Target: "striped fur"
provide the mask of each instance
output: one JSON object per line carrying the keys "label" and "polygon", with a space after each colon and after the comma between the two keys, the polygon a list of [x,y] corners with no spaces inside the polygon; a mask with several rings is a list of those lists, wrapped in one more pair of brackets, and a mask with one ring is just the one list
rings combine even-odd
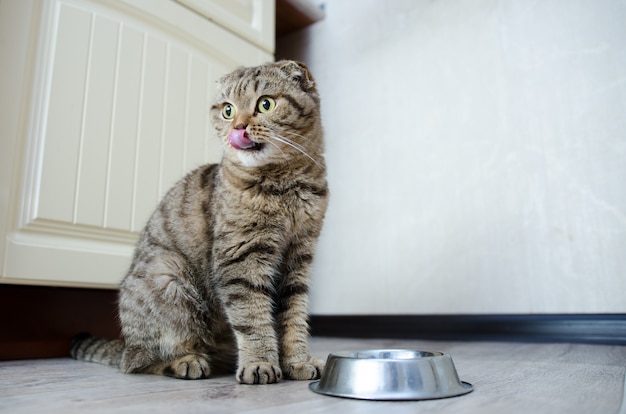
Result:
{"label": "striped fur", "polygon": [[[205,165],[188,174],[169,191],[149,220],[140,237],[131,266],[120,287],[119,310],[123,339],[110,341],[85,337],[77,338],[70,352],[74,358],[117,366],[125,373],[152,373],[188,379],[204,378],[216,372],[234,370],[240,383],[274,383],[283,379],[309,380],[320,377],[323,363],[308,353],[307,298],[311,266],[328,199],[318,92],[307,68],[298,62],[282,61],[251,68],[241,68],[221,78],[217,100],[210,112],[218,134],[224,141],[224,156],[220,164]],[[227,143],[234,129],[245,130],[245,137],[254,143],[254,148],[238,149]],[[261,112],[262,105],[261,97],[269,97],[276,103],[270,112]],[[232,120],[223,115],[225,105],[230,105]]]}

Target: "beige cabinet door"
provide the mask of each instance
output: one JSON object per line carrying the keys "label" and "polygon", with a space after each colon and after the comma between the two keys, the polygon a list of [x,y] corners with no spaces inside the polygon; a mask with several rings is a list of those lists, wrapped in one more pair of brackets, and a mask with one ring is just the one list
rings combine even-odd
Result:
{"label": "beige cabinet door", "polygon": [[235,32],[239,35],[260,47],[269,53],[274,53],[275,43],[275,5],[273,0],[175,0],[198,13],[210,19],[215,21],[220,25],[228,30]]}
{"label": "beige cabinet door", "polygon": [[[38,22],[32,56],[32,83],[23,91],[30,95],[24,108],[24,136],[19,138],[18,146],[23,156],[17,160],[16,173],[12,179],[0,282],[109,287],[116,287],[126,271],[138,233],[164,193],[188,171],[204,163],[218,161],[221,155],[220,144],[213,135],[208,116],[217,77],[237,66],[256,64],[273,59],[271,55],[180,4],[167,0],[88,1],[84,0],[48,0],[35,5],[31,22]],[[15,24],[17,30],[34,31]]]}

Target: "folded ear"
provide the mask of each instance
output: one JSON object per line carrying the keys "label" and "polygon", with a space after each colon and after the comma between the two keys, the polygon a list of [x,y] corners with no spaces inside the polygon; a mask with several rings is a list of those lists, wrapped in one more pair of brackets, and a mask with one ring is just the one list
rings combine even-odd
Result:
{"label": "folded ear", "polygon": [[246,68],[242,66],[235,68],[232,72],[230,72],[225,74],[218,78],[217,83],[221,85],[224,85],[232,82],[241,78],[245,72]]}
{"label": "folded ear", "polygon": [[296,82],[301,86],[303,90],[308,91],[315,91],[315,81],[310,72],[307,66],[303,63],[295,61],[289,60],[283,60],[276,63],[281,70],[291,79]]}

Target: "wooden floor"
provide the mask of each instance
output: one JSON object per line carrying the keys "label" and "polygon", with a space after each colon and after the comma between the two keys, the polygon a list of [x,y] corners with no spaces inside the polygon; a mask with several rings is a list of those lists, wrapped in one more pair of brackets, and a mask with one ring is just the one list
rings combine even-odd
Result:
{"label": "wooden floor", "polygon": [[279,384],[260,386],[238,385],[232,375],[197,381],[186,381],[147,375],[125,375],[112,368],[68,359],[52,359],[0,362],[0,413],[7,413],[181,413],[354,413],[551,413],[615,413],[626,414],[624,403],[624,380],[626,369],[626,347],[576,344],[553,344],[430,342],[426,341],[360,340],[313,338],[311,342],[312,353],[323,358],[333,351],[381,348],[406,348],[451,353],[461,380],[474,384],[474,392],[463,396],[438,400],[407,402],[377,402],[353,400],[318,395],[308,390],[308,382],[285,381]]}

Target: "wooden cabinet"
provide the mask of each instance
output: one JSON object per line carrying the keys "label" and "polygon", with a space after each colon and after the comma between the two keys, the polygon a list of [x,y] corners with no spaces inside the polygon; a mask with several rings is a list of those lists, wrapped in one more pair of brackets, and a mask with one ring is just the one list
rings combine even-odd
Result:
{"label": "wooden cabinet", "polygon": [[0,256],[1,282],[72,286],[116,287],[126,271],[139,232],[164,192],[186,172],[203,163],[219,161],[222,150],[209,122],[208,111],[215,92],[215,79],[237,66],[258,64],[273,59],[273,1],[128,0],[120,1],[59,0],[36,1],[0,2],[0,48],[4,57],[0,79],[4,94],[0,103],[0,174]]}

